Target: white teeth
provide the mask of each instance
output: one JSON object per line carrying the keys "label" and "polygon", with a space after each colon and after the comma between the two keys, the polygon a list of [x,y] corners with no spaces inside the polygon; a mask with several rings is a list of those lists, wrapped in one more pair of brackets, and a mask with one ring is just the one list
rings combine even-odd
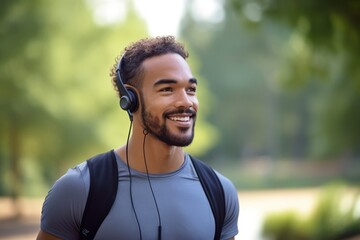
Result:
{"label": "white teeth", "polygon": [[175,121],[186,122],[190,120],[190,117],[188,116],[184,117],[170,117],[171,120]]}

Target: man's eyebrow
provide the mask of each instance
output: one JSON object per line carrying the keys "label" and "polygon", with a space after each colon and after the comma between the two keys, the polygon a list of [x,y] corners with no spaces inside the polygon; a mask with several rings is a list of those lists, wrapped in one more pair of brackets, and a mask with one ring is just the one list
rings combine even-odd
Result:
{"label": "man's eyebrow", "polygon": [[190,78],[189,81],[190,83],[197,84],[198,82],[196,78]]}
{"label": "man's eyebrow", "polygon": [[[174,79],[161,79],[157,81],[154,84],[154,86],[157,86],[163,84],[176,84],[178,81]],[[197,79],[195,78],[190,78],[189,81],[189,83],[193,84],[197,84]]]}
{"label": "man's eyebrow", "polygon": [[156,86],[164,84],[173,84],[177,83],[177,81],[173,79],[161,79],[157,81],[154,83],[154,86]]}

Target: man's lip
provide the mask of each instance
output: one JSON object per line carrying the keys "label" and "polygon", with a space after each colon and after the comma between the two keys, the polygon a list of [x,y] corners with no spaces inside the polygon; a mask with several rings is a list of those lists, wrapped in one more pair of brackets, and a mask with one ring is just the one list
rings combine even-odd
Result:
{"label": "man's lip", "polygon": [[168,121],[170,121],[172,125],[173,123],[175,127],[176,126],[183,128],[189,128],[193,125],[194,121],[192,115],[180,115],[182,116],[176,115],[177,116],[173,115],[167,117]]}
{"label": "man's lip", "polygon": [[177,117],[188,117],[192,118],[196,116],[196,111],[192,109],[182,109],[184,110],[179,110],[175,111],[167,112],[164,114],[166,118]]}
{"label": "man's lip", "polygon": [[191,117],[194,115],[190,113],[174,113],[172,114],[166,114],[167,117]]}
{"label": "man's lip", "polygon": [[193,109],[178,109],[176,110],[170,111],[164,114],[166,118],[180,126],[185,127],[190,127],[193,123],[196,116],[196,111]]}
{"label": "man's lip", "polygon": [[175,122],[181,124],[191,124],[193,121],[195,115],[191,114],[168,114],[170,115],[166,115],[166,118],[173,122]]}

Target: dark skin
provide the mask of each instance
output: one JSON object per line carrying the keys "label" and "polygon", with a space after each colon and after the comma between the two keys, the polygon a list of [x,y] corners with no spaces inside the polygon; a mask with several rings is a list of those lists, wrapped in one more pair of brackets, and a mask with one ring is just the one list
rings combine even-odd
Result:
{"label": "dark skin", "polygon": [[[196,89],[197,85],[192,75],[190,68],[184,59],[177,54],[168,54],[160,56],[153,57],[143,61],[144,75],[141,92],[137,93],[142,95],[147,110],[157,121],[159,125],[165,125],[170,134],[186,139],[191,137],[195,119],[193,115],[188,113],[176,114],[170,115],[164,118],[163,113],[174,111],[179,108],[191,108],[196,112],[198,108],[198,101],[196,95]],[[182,147],[171,145],[159,139],[151,133],[146,137],[146,159],[149,173],[164,173],[173,171],[179,168],[182,164],[184,160],[184,153]],[[140,109],[134,113],[133,132],[129,142],[129,152],[130,166],[135,169],[142,172],[146,172],[142,152],[135,149],[142,149],[145,128]],[[125,144],[116,150],[122,159],[126,159],[125,152]],[[145,107],[140,104],[140,108]]]}

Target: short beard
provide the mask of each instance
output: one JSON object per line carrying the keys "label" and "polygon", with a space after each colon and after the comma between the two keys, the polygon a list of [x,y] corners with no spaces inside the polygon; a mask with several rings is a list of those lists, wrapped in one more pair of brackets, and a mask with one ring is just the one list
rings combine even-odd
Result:
{"label": "short beard", "polygon": [[[146,111],[146,107],[143,100],[141,95],[141,104],[142,108],[141,113],[144,126],[147,132],[154,136],[163,142],[171,146],[175,146],[184,147],[189,145],[192,143],[194,136],[195,123],[196,117],[196,113],[192,110],[191,110],[193,121],[193,123],[190,135],[183,136],[176,134],[172,134],[166,126],[166,114],[163,115],[163,120],[164,120],[162,125],[160,125],[160,119],[153,116],[150,112]],[[185,133],[189,128],[179,128],[180,132]],[[187,111],[183,109],[178,110],[181,112]]]}

